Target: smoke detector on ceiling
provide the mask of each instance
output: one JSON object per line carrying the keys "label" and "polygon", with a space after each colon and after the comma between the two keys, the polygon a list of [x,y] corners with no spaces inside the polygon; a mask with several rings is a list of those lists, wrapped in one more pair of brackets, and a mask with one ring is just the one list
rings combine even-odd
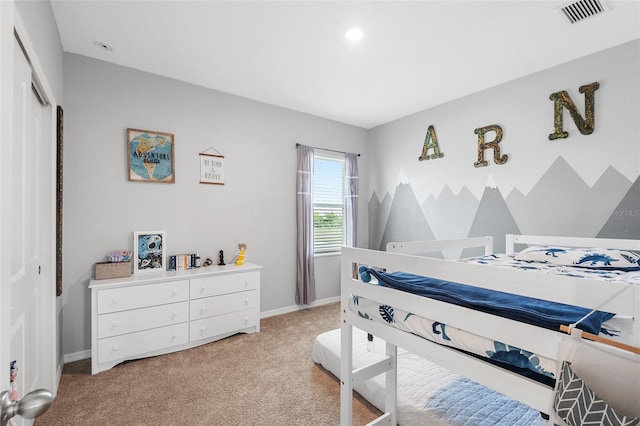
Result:
{"label": "smoke detector on ceiling", "polygon": [[579,0],[559,7],[558,10],[565,19],[571,24],[577,23],[593,16],[601,14],[609,10],[608,5],[605,0]]}

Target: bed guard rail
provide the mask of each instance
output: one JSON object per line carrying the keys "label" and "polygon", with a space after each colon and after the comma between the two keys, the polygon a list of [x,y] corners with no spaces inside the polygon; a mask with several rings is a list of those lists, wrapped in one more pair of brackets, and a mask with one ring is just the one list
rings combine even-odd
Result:
{"label": "bed guard rail", "polygon": [[446,250],[472,248],[479,247],[484,247],[486,256],[493,253],[493,236],[483,236],[481,237],[474,237],[463,239],[439,240],[429,240],[409,242],[389,242],[386,247],[386,251],[391,252],[405,254],[413,254],[433,252]]}
{"label": "bed guard rail", "polygon": [[516,254],[515,244],[530,245],[557,245],[567,247],[597,247],[614,247],[618,249],[631,250],[640,250],[640,240],[611,239],[601,238],[573,237],[525,235],[524,235],[506,234],[506,254]]}

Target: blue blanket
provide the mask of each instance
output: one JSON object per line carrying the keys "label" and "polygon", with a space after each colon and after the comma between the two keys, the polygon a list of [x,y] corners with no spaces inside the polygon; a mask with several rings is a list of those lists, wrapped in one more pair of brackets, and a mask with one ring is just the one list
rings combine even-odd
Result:
{"label": "blue blanket", "polygon": [[[477,287],[401,272],[389,273],[380,271],[364,266],[360,266],[359,271],[361,278],[364,282],[369,282],[372,275],[376,277],[380,285],[454,304],[495,315],[557,331],[561,325],[573,324],[591,311],[590,309],[501,292],[489,290]],[[585,331],[595,334],[600,334],[603,322],[613,317],[611,313],[596,311],[580,323],[577,327]]]}
{"label": "blue blanket", "polygon": [[452,425],[497,426],[513,425],[526,426],[543,425],[547,424],[542,419],[539,412],[523,404],[465,378],[461,378],[438,390],[425,405],[426,409],[437,413],[448,423]]}

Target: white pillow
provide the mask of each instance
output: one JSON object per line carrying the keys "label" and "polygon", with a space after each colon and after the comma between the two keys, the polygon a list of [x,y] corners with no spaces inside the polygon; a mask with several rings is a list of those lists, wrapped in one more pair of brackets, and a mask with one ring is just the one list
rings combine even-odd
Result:
{"label": "white pillow", "polygon": [[610,270],[635,271],[640,270],[640,255],[632,251],[615,249],[599,248],[577,248],[554,246],[532,246],[522,251],[514,257],[517,260],[532,262],[538,262],[556,265],[581,267],[586,268]]}

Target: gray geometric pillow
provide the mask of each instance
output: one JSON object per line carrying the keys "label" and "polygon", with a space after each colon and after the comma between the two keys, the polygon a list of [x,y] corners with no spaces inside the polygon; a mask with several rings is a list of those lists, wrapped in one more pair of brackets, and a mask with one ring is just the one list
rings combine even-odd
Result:
{"label": "gray geometric pillow", "polygon": [[558,385],[555,395],[554,402],[554,409],[557,415],[570,426],[583,426],[587,425],[604,426],[635,426],[640,425],[640,418],[629,418],[620,414],[615,412],[605,401],[600,398],[590,389],[586,385],[583,380],[578,377],[570,367],[570,363],[565,361],[563,363]]}

